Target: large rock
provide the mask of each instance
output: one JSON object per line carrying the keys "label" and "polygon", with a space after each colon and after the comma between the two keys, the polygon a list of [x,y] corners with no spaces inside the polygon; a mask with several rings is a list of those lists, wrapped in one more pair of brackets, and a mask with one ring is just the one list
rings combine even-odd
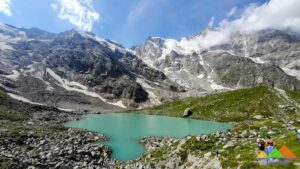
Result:
{"label": "large rock", "polygon": [[185,109],[185,110],[183,114],[183,117],[188,117],[192,115],[193,113],[191,109],[189,108]]}

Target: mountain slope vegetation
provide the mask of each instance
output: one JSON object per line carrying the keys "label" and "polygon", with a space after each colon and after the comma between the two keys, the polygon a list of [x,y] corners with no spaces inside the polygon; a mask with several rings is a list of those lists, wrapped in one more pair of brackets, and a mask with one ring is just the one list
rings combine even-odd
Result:
{"label": "mountain slope vegetation", "polygon": [[[142,156],[143,165],[148,165],[156,167],[167,165],[172,162],[175,163],[173,159],[177,160],[180,167],[187,168],[191,166],[195,166],[199,163],[203,165],[207,164],[208,159],[220,164],[221,168],[268,168],[272,169],[293,168],[297,168],[296,164],[300,159],[292,160],[288,165],[270,166],[260,166],[256,159],[258,151],[256,144],[256,140],[259,134],[264,138],[269,135],[274,141],[277,148],[285,145],[298,157],[300,157],[300,149],[296,134],[294,130],[300,126],[299,92],[291,91],[284,91],[262,86],[258,87],[237,90],[214,94],[198,98],[194,97],[168,102],[164,104],[135,112],[182,117],[183,113],[186,108],[190,108],[193,112],[190,118],[213,120],[227,122],[231,122],[232,128],[230,132],[226,133],[217,133],[201,136],[189,136],[169,143],[170,144],[146,153]],[[212,153],[216,150],[219,150],[219,155]]]}
{"label": "mountain slope vegetation", "polygon": [[[280,114],[284,112],[293,112],[296,110],[284,110],[279,107],[289,103],[285,99],[278,95],[275,89],[270,88],[263,86],[251,88],[242,89],[226,92],[218,93],[210,95],[203,97],[192,97],[173,101],[157,106],[142,110],[142,112],[147,112],[153,114],[157,114],[173,116],[182,116],[185,109],[190,108],[193,112],[191,118],[204,119],[220,121],[226,121],[235,122],[254,119],[256,118],[254,117],[260,115],[266,118],[272,117]],[[298,98],[299,92],[289,91],[288,92],[294,100]],[[293,105],[285,105],[288,106],[295,106]]]}

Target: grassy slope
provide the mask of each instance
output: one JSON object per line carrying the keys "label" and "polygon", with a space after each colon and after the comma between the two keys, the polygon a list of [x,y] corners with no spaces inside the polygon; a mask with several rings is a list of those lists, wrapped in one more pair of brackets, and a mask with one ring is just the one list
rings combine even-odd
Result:
{"label": "grassy slope", "polygon": [[[286,99],[279,96],[276,90],[265,87],[254,87],[256,88],[243,89],[210,95],[200,98],[189,98],[173,101],[154,107],[142,110],[142,113],[158,114],[163,115],[176,116],[180,117],[186,108],[190,108],[194,111],[192,118],[213,120],[231,122],[235,122],[233,133],[238,134],[245,130],[249,130],[253,129],[258,130],[259,135],[266,136],[270,129],[276,132],[273,138],[279,148],[283,145],[287,145],[300,159],[300,147],[296,135],[294,131],[288,131],[285,127],[281,126],[292,120],[299,119],[299,109],[293,110],[283,110],[277,107],[278,105],[285,104],[289,104]],[[221,153],[222,166],[225,168],[237,168],[239,165],[242,168],[262,168],[256,164],[256,138],[248,138],[243,141],[238,142],[235,148],[229,149]],[[194,143],[187,142],[185,146],[186,148],[182,155],[186,155],[186,152],[191,152],[194,154],[204,154],[200,150],[206,147],[201,144],[203,143],[192,142]],[[164,153],[167,154],[173,149],[169,147],[160,149],[151,153],[152,156],[160,159]],[[295,101],[299,101],[300,96],[299,92],[287,91],[288,96]],[[295,168],[295,166],[290,165],[288,166],[282,166],[262,167],[265,168]],[[223,144],[219,146],[213,146],[206,151],[210,151],[214,149],[222,149]],[[266,118],[259,120],[252,118],[256,115],[262,115]],[[300,123],[296,122],[293,126],[300,127]],[[298,158],[296,162],[300,161]]]}
{"label": "grassy slope", "polygon": [[292,91],[288,90],[287,93],[290,98],[299,104],[300,104],[300,92],[294,91]]}
{"label": "grassy slope", "polygon": [[190,118],[205,119],[221,121],[243,121],[252,118],[256,115],[262,115],[266,117],[270,117],[277,114],[281,111],[278,107],[278,105],[283,104],[284,100],[280,98],[276,95],[275,91],[266,87],[254,87],[256,88],[244,89],[210,95],[205,97],[197,98],[189,98],[168,102],[159,106],[154,107],[142,110],[142,112],[145,112],[153,114],[158,114],[174,116],[181,116],[186,108],[191,108],[194,113]]}
{"label": "grassy slope", "polygon": [[24,113],[18,110],[13,109],[12,107],[9,107],[3,103],[8,102],[6,101],[10,100],[10,99],[6,93],[2,90],[0,88],[0,98],[1,102],[0,107],[0,120],[6,120],[15,121],[19,121],[24,120],[28,118]]}

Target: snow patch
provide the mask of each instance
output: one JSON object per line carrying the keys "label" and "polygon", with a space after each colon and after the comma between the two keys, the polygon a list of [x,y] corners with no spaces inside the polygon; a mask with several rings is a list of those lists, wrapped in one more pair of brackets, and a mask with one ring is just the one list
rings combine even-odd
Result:
{"label": "snow patch", "polygon": [[267,62],[263,60],[259,57],[252,58],[248,57],[249,58],[253,61],[260,64],[264,64],[267,63]]}
{"label": "snow patch", "polygon": [[25,76],[29,74],[30,75],[36,78],[41,80],[42,81],[47,85],[46,89],[50,91],[53,91],[54,89],[49,82],[48,82],[43,79],[44,73],[44,69],[42,65],[41,67],[41,64],[37,62],[35,62],[32,64],[27,66],[28,69],[30,69],[25,71],[24,70],[23,75],[25,75]]}
{"label": "snow patch", "polygon": [[161,104],[161,102],[155,94],[155,93],[150,90],[155,90],[155,89],[145,82],[145,80],[141,78],[137,78],[136,81],[138,83],[144,88],[149,95],[148,96],[151,103],[155,105]]}
{"label": "snow patch", "polygon": [[140,59],[150,67],[157,70],[160,70],[158,69],[154,66],[154,64],[153,60],[149,59],[151,58],[144,57],[140,57]]}
{"label": "snow patch", "polygon": [[9,50],[13,51],[15,49],[13,47],[4,42],[0,42],[0,50]]}
{"label": "snow patch", "polygon": [[13,74],[7,75],[1,75],[12,80],[16,81],[20,75],[20,73],[16,70],[11,71],[13,72]]}
{"label": "snow patch", "polygon": [[209,81],[211,83],[210,87],[214,90],[223,90],[228,89],[228,88],[221,85],[218,85],[215,81],[211,79],[211,77],[209,76],[208,78],[210,78],[210,79],[208,79],[208,83]]}
{"label": "snow patch", "polygon": [[201,79],[205,76],[202,74],[201,74],[196,77],[200,79]]}
{"label": "snow patch", "polygon": [[285,72],[285,73],[298,79],[299,81],[300,79],[300,70],[291,69],[283,67],[280,68]]}
{"label": "snow patch", "polygon": [[219,85],[213,82],[210,86],[213,90],[221,90],[228,89],[226,87]]}
{"label": "snow patch", "polygon": [[143,79],[139,78],[137,78],[136,81],[137,82],[143,86],[143,88],[151,89],[155,89],[154,88],[150,86],[150,85],[145,82],[144,81]]}
{"label": "snow patch", "polygon": [[106,40],[99,37],[95,35],[95,36],[85,33],[81,32],[78,32],[84,37],[89,38],[94,40],[98,42],[103,45],[107,46],[108,47],[113,51],[115,52],[117,50],[122,53],[126,53],[131,51],[126,50],[128,49],[122,48],[119,46],[115,44],[113,44],[118,42],[116,42],[111,40],[113,43],[111,43],[107,41]]}
{"label": "snow patch", "polygon": [[85,86],[79,83],[75,82],[71,83],[74,85],[75,83],[78,88],[73,87],[69,81],[65,79],[63,79],[53,71],[49,68],[46,68],[46,72],[50,74],[59,84],[57,85],[59,85],[65,89],[71,91],[75,91],[86,95],[89,96],[93,97],[98,98],[104,102],[108,103],[108,104],[124,108],[128,108],[122,103],[122,101],[115,102],[115,103],[107,101],[107,100],[102,97],[98,94],[94,92],[88,91],[88,87]]}
{"label": "snow patch", "polygon": [[42,103],[33,102],[26,98],[12,93],[7,93],[11,98],[27,103],[37,105],[46,105]]}
{"label": "snow patch", "polygon": [[152,47],[159,48],[159,46],[155,43],[151,41],[148,41],[154,46]]}
{"label": "snow patch", "polygon": [[77,82],[72,81],[68,83],[70,84],[68,85],[72,86],[76,86],[84,90],[88,90],[88,87],[81,84]]}
{"label": "snow patch", "polygon": [[59,110],[67,112],[73,112],[73,109],[69,109],[61,108],[58,107]]}

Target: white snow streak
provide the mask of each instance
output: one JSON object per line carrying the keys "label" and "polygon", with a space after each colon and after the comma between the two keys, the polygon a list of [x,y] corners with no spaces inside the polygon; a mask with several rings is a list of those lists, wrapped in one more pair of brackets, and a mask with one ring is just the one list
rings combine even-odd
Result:
{"label": "white snow streak", "polygon": [[46,105],[42,103],[33,102],[28,99],[18,95],[10,93],[7,93],[8,95],[14,99],[27,103],[37,105]]}
{"label": "white snow streak", "polygon": [[[58,83],[59,81],[59,85],[67,90],[71,91],[75,91],[92,97],[98,98],[103,101],[109,104],[120,107],[124,108],[128,108],[121,102],[123,101],[119,101],[114,103],[108,101],[102,97],[98,94],[97,93],[88,91],[88,87],[85,86],[79,83],[75,82],[69,82],[68,80],[64,79],[63,79],[53,71],[49,68],[46,68],[46,72],[50,74]],[[74,84],[76,84],[76,87],[80,87],[78,88],[73,88]]]}
{"label": "white snow streak", "polygon": [[299,81],[300,79],[300,70],[291,69],[282,67],[281,69],[287,74],[291,76],[293,76],[297,78]]}
{"label": "white snow streak", "polygon": [[136,81],[138,83],[144,88],[149,95],[148,96],[151,103],[155,105],[161,104],[161,102],[155,94],[151,90],[155,89],[152,87],[144,81],[145,80],[141,78],[137,78]]}
{"label": "white snow streak", "polygon": [[10,75],[3,75],[3,76],[12,80],[16,81],[20,75],[20,73],[16,70],[11,71],[14,73]]}

